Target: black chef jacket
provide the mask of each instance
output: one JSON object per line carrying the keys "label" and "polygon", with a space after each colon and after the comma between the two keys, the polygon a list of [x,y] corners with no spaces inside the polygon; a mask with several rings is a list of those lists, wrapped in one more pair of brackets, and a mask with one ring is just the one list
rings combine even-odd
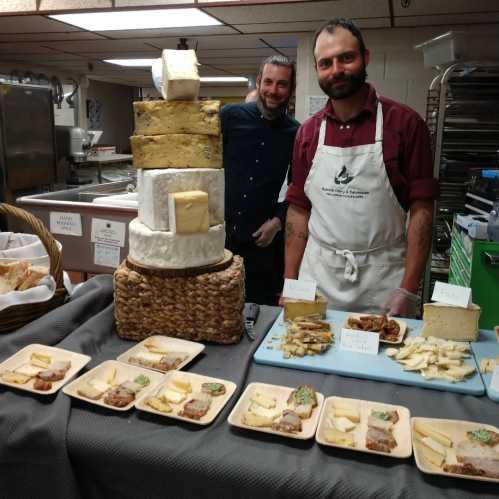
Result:
{"label": "black chef jacket", "polygon": [[226,231],[228,239],[240,242],[254,241],[252,234],[268,219],[278,216],[284,226],[286,205],[278,202],[278,195],[291,162],[294,139],[299,125],[297,121],[286,115],[272,121],[264,119],[257,107],[256,103],[250,103],[225,105],[221,111],[221,122],[223,138],[223,163],[225,174],[225,209]]}

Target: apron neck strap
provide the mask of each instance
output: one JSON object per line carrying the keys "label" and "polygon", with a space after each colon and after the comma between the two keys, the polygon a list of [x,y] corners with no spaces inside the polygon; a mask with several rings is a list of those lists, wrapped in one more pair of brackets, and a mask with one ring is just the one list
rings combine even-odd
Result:
{"label": "apron neck strap", "polygon": [[[376,122],[375,138],[375,142],[381,142],[383,137],[383,119],[382,106],[378,95],[376,95],[377,99]],[[325,113],[321,122],[319,133],[318,144],[320,146],[325,145],[326,120],[327,120]]]}

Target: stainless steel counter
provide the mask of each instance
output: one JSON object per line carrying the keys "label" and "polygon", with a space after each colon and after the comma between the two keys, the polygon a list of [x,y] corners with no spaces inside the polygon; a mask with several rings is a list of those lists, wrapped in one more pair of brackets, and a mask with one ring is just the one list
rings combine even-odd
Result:
{"label": "stainless steel counter", "polygon": [[91,240],[92,219],[96,218],[112,222],[120,222],[125,224],[125,235],[124,246],[120,248],[120,262],[128,255],[128,223],[137,216],[137,209],[128,207],[121,207],[112,205],[94,204],[93,199],[104,196],[127,193],[127,186],[134,184],[128,181],[89,185],[72,189],[21,197],[17,199],[16,204],[41,219],[51,231],[50,223],[51,213],[65,213],[79,215],[81,220],[82,236],[54,233],[54,237],[63,244],[63,265],[65,270],[93,273],[111,273],[115,270],[113,266],[99,265],[95,264],[95,245]]}

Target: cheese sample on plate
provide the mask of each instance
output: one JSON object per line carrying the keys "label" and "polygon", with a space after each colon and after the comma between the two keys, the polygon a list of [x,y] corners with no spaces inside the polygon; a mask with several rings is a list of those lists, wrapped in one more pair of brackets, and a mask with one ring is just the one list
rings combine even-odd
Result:
{"label": "cheese sample on plate", "polygon": [[213,264],[222,260],[224,256],[225,236],[225,230],[223,225],[217,225],[210,227],[207,233],[185,234],[175,234],[169,231],[153,231],[143,224],[136,218],[129,223],[129,255],[136,263],[152,267],[167,269],[182,269]]}
{"label": "cheese sample on plate", "polygon": [[295,300],[296,299],[285,298],[284,305],[284,320],[291,320],[297,317],[315,314],[319,314],[320,318],[325,318],[326,314],[327,302],[326,298],[317,293],[316,296],[315,301]]}
{"label": "cheese sample on plate", "polygon": [[131,148],[133,156],[133,167],[138,168],[222,168],[222,145],[221,136],[216,136],[196,134],[166,134],[162,135],[135,135],[130,138]]}
{"label": "cheese sample on plate", "polygon": [[220,135],[220,120],[219,116],[220,106],[220,101],[215,100],[197,101],[170,101],[159,100],[155,101],[138,101],[133,103],[135,122],[135,135],[185,134]]}
{"label": "cheese sample on plate", "polygon": [[138,216],[141,222],[153,230],[169,231],[169,215],[168,198],[171,193],[200,190],[208,194],[209,225],[223,224],[224,220],[224,173],[222,169],[204,168],[180,169],[172,169],[140,169],[137,173],[137,182],[139,186],[139,199]]}
{"label": "cheese sample on plate", "polygon": [[209,226],[208,193],[201,191],[187,191],[170,194],[168,198],[169,222],[170,231],[179,234],[187,234],[204,233],[208,232]]}
{"label": "cheese sample on plate", "polygon": [[476,341],[478,337],[478,326],[481,308],[473,303],[469,308],[464,308],[438,303],[428,303],[424,304],[423,319],[424,324],[421,332],[421,336],[426,337],[433,337],[458,341]]}
{"label": "cheese sample on plate", "polygon": [[198,98],[200,82],[198,70],[198,61],[194,50],[177,50],[165,49],[162,53],[163,72],[162,85],[162,93],[165,100],[194,100]]}

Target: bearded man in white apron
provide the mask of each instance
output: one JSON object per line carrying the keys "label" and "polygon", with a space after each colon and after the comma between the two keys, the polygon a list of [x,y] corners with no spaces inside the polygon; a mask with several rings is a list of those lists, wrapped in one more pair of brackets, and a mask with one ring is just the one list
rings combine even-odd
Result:
{"label": "bearded man in white apron", "polygon": [[286,223],[286,248],[285,277],[315,280],[333,309],[413,317],[418,313],[419,299],[417,292],[426,263],[431,243],[433,201],[439,190],[432,174],[432,163],[428,130],[419,115],[408,107],[378,96],[373,87],[365,82],[369,55],[359,30],[351,21],[336,19],[325,24],[316,32],[314,54],[319,85],[330,98],[325,108],[305,122],[299,129],[294,146],[292,181],[287,194],[289,205]]}

